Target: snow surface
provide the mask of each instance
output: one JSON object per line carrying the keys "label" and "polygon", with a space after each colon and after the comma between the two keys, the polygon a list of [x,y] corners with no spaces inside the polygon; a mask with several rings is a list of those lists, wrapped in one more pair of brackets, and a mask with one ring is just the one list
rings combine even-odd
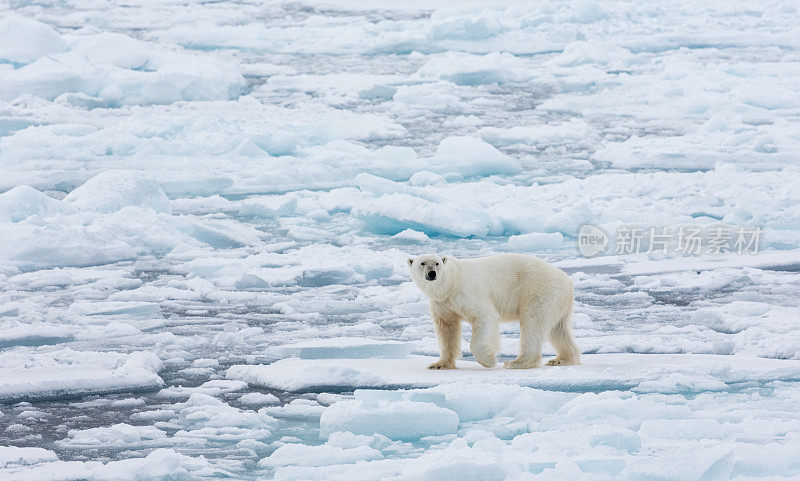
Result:
{"label": "snow surface", "polygon": [[[788,480],[800,477],[800,329],[800,210],[800,128],[800,10],[790,2],[758,0],[720,2],[542,1],[485,2],[320,0],[262,2],[90,1],[0,1],[0,480],[186,480],[193,479],[366,480]],[[507,251],[536,254],[566,270],[576,285],[575,331],[585,364],[520,372],[480,368],[470,357],[467,326],[458,371],[430,372],[423,368],[439,351],[425,301],[407,276],[406,257],[429,251],[465,258]],[[661,254],[578,256],[575,236],[586,222],[605,230],[613,243],[619,226],[664,227],[727,225],[763,229],[759,254],[684,257]],[[518,328],[503,326],[501,361],[517,355]]]}
{"label": "snow surface", "polygon": [[374,358],[378,357],[397,358],[402,358],[416,350],[415,343],[386,340],[375,340],[366,338],[350,337],[339,337],[341,338],[319,339],[281,345],[268,348],[266,353],[277,358],[296,357],[305,359],[324,358]]}
{"label": "snow surface", "polygon": [[154,354],[147,352],[138,352],[127,354],[74,351],[68,347],[61,350],[40,352],[15,349],[8,350],[0,354],[0,402],[71,396],[92,393],[101,393],[140,390],[151,390],[162,385],[164,381],[156,374],[162,368],[162,361]]}
{"label": "snow surface", "polygon": [[472,361],[457,361],[457,370],[443,371],[420,370],[437,359],[432,357],[414,356],[404,359],[371,359],[365,360],[345,359],[325,360],[285,359],[266,365],[249,366],[245,365],[233,366],[227,370],[227,378],[243,380],[252,385],[288,391],[321,390],[343,388],[429,387],[462,380],[506,383],[552,390],[585,391],[604,389],[632,389],[638,392],[680,392],[724,390],[731,384],[752,382],[791,381],[800,380],[800,361],[758,358],[749,356],[724,356],[700,354],[653,354],[646,356],[627,354],[584,354],[580,367],[551,367],[533,370],[506,370],[499,366],[489,370]]}

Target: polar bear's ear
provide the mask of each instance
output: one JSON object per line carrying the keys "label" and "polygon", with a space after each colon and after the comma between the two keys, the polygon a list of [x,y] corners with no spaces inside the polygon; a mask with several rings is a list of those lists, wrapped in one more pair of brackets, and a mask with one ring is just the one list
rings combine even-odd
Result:
{"label": "polar bear's ear", "polygon": [[407,261],[408,265],[410,266],[414,265],[413,264],[414,259],[412,258],[408,258]]}
{"label": "polar bear's ear", "polygon": [[445,262],[446,264],[447,256],[442,256],[442,261],[443,265]]}

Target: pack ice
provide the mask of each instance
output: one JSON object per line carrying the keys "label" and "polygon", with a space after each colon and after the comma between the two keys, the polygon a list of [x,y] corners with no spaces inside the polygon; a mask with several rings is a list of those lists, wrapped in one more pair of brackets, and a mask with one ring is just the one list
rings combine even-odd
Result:
{"label": "pack ice", "polygon": [[[580,0],[564,2],[356,2],[351,0],[254,2],[0,2],[0,479],[25,481],[298,480],[614,480],[714,481],[800,478],[800,340],[798,299],[800,112],[800,13],[795,5],[766,0],[656,3]],[[470,328],[466,325],[457,371],[426,371],[439,349],[426,303],[408,276],[405,258],[428,251],[466,258],[506,251],[531,253],[566,270],[576,287],[575,331],[584,364],[519,371],[480,368],[469,353]],[[588,223],[618,243],[620,227],[761,229],[757,250],[684,255],[668,251],[580,258],[576,235]],[[504,324],[500,361],[517,356],[519,331]]]}

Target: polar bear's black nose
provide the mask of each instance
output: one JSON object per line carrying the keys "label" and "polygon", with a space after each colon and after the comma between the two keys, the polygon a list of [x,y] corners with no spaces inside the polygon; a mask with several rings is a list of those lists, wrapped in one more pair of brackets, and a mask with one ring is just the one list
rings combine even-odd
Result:
{"label": "polar bear's black nose", "polygon": [[427,280],[435,280],[436,278],[436,272],[434,271],[429,271],[426,276]]}

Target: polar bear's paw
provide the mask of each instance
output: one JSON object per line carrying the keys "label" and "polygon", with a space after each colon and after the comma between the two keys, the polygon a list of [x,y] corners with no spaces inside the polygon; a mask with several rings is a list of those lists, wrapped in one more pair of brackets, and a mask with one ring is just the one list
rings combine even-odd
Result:
{"label": "polar bear's paw", "polygon": [[479,351],[477,353],[473,352],[477,362],[484,367],[489,368],[494,368],[497,364],[497,359],[495,354],[491,353],[492,354],[487,354],[483,352]]}
{"label": "polar bear's paw", "polygon": [[572,361],[557,357],[552,359],[547,362],[547,366],[559,366],[574,365],[579,363]]}
{"label": "polar bear's paw", "polygon": [[504,362],[504,368],[509,369],[528,369],[537,367],[539,364],[539,360],[533,360],[517,358],[516,359]]}
{"label": "polar bear's paw", "polygon": [[431,364],[427,367],[430,370],[439,370],[456,369],[455,362],[452,361],[448,362],[440,360]]}

